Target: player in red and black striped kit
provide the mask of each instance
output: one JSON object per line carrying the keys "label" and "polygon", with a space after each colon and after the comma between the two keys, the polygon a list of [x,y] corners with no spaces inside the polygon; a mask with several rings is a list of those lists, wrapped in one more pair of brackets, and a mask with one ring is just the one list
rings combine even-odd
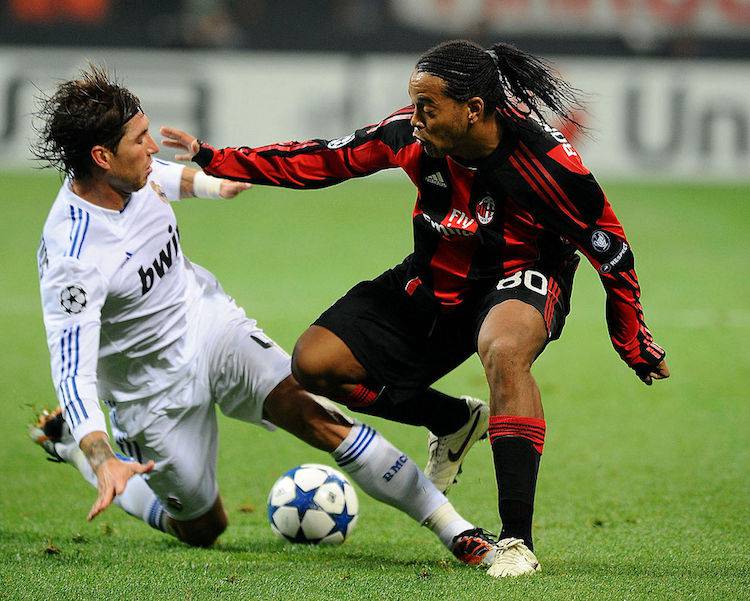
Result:
{"label": "player in red and black striped kit", "polygon": [[489,573],[498,577],[536,572],[531,529],[536,480],[546,429],[539,391],[529,369],[549,341],[559,338],[568,310],[578,251],[597,269],[607,294],[606,316],[612,343],[622,358],[646,384],[669,376],[664,350],[655,343],[645,323],[631,249],[622,228],[601,188],[562,133],[546,124],[541,112],[544,107],[567,120],[576,92],[544,63],[507,45],[497,44],[488,51],[469,41],[450,41],[435,47],[420,58],[409,81],[411,105],[342,139],[293,142],[257,148],[215,149],[178,130],[163,129],[167,145],[182,149],[210,175],[268,185],[304,189],[319,188],[393,167],[403,168],[419,191],[413,213],[414,251],[400,264],[371,281],[361,282],[330,308],[300,337],[293,355],[294,376],[307,388],[364,412],[429,428],[438,442],[471,423],[466,443],[441,460],[451,464],[450,481],[438,486],[447,490],[468,447],[476,437],[478,408],[466,399],[454,399],[429,387],[477,351],[490,385],[489,433],[493,453],[503,527],[497,557]]}

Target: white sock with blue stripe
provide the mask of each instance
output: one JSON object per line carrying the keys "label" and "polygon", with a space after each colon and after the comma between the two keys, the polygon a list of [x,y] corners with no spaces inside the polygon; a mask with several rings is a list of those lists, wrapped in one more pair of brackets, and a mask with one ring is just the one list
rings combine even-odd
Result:
{"label": "white sock with blue stripe", "polygon": [[372,428],[365,424],[355,423],[347,436],[332,454],[339,467],[343,470],[369,495],[406,513],[420,524],[426,523],[435,532],[446,547],[451,548],[453,537],[463,531],[474,527],[457,514],[458,520],[453,520],[449,527],[442,520],[438,528],[433,528],[429,518],[447,504],[453,509],[446,497],[437,490],[415,463]]}
{"label": "white sock with blue stripe", "polygon": [[[151,527],[166,533],[166,515],[160,501],[141,475],[136,475],[130,478],[125,489],[122,494],[115,497],[114,503],[129,514],[145,522]],[[56,449],[62,458],[76,467],[88,483],[97,488],[97,478],[88,461],[74,441],[71,445],[56,445]],[[132,461],[130,458],[117,454],[118,458],[124,461]]]}
{"label": "white sock with blue stripe", "polygon": [[167,516],[161,502],[140,474],[130,478],[124,492],[115,498],[115,503],[130,515],[141,519],[153,528],[167,533],[166,523]]}

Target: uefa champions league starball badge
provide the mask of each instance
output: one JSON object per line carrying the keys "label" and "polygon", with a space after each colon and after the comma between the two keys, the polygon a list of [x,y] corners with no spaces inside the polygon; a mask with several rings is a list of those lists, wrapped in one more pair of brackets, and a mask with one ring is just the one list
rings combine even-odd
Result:
{"label": "uefa champions league starball badge", "polygon": [[60,296],[60,303],[63,310],[69,314],[77,314],[81,312],[85,309],[87,302],[87,296],[85,290],[79,285],[70,285],[62,289]]}

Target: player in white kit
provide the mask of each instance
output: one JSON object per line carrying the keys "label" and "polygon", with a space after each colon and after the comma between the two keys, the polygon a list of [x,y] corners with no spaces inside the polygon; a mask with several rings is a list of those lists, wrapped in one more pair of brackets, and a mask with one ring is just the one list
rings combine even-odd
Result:
{"label": "player in white kit", "polygon": [[[131,514],[191,545],[209,546],[228,525],[216,479],[217,432],[215,406],[230,417],[272,428],[278,426],[317,448],[327,451],[366,493],[401,510],[430,528],[459,560],[470,564],[491,563],[495,552],[493,536],[463,519],[410,459],[367,425],[350,421],[334,407],[304,391],[291,376],[290,359],[224,291],[211,273],[187,260],[181,252],[179,227],[169,201],[191,196],[233,198],[248,185],[214,178],[190,168],[152,158],[159,148],[149,133],[149,121],[135,95],[111,80],[105,71],[93,65],[76,80],[63,83],[41,105],[40,141],[34,150],[37,157],[67,174],[45,224],[38,255],[41,296],[53,378],[61,409],[43,414],[31,430],[32,437],[52,455],[76,466],[99,493],[88,517],[92,519],[113,501]],[[98,399],[107,403],[113,436],[127,457],[114,454]]]}

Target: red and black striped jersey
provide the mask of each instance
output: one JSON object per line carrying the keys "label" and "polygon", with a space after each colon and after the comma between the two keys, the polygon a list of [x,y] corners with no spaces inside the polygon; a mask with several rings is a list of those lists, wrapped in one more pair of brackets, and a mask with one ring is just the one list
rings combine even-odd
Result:
{"label": "red and black striped jersey", "polygon": [[490,156],[470,163],[450,157],[430,158],[414,137],[410,119],[414,108],[410,106],[340,139],[291,142],[255,148],[244,147],[216,149],[204,143],[194,159],[209,174],[253,183],[302,189],[320,188],[389,168],[403,168],[418,190],[413,212],[414,252],[408,259],[407,287],[422,286],[445,308],[456,305],[521,269],[542,265],[551,271],[569,260],[576,249],[583,253],[597,270],[607,293],[607,322],[614,347],[631,368],[639,369],[656,364],[665,356],[645,325],[631,249],[621,226],[603,192],[574,149],[561,133],[543,122],[508,113],[501,115],[504,124],[500,144]]}

